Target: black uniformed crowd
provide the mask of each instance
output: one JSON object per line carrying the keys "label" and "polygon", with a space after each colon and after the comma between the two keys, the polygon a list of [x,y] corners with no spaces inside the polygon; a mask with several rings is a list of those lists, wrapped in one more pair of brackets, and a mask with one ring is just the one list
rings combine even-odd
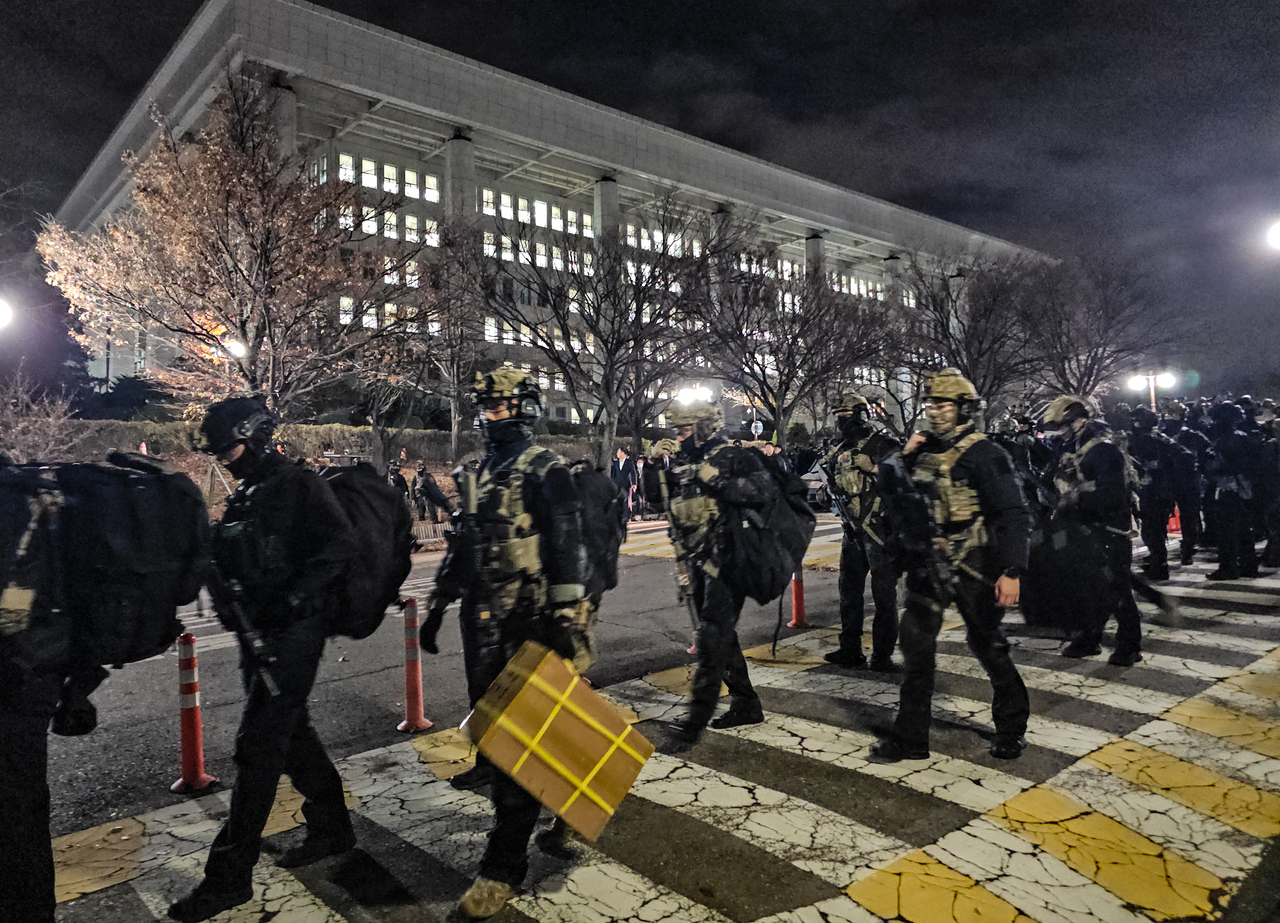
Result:
{"label": "black uniformed crowd", "polygon": [[[946,609],[954,604],[964,622],[969,646],[993,684],[991,755],[1015,760],[1027,745],[1028,695],[1001,627],[1005,609],[1021,602],[1027,621],[1061,631],[1067,658],[1098,655],[1107,621],[1118,622],[1110,663],[1125,668],[1143,659],[1136,589],[1159,599],[1150,582],[1168,578],[1167,525],[1175,512],[1181,524],[1180,562],[1187,565],[1198,548],[1216,548],[1219,564],[1209,579],[1228,580],[1257,575],[1256,540],[1268,538],[1263,564],[1280,561],[1280,454],[1273,408],[1248,400],[1168,404],[1163,413],[1119,406],[1104,420],[1087,400],[1064,394],[1035,415],[1007,415],[983,433],[979,395],[961,373],[948,368],[929,379],[926,398],[927,430],[900,442],[875,420],[876,408],[859,394],[842,395],[835,407],[839,438],[816,465],[844,525],[839,576],[840,646],[825,658],[839,668],[903,673],[897,720],[870,753],[879,762],[927,758],[938,639]],[[357,840],[337,772],[311,724],[306,703],[318,669],[337,580],[356,553],[353,529],[324,479],[275,452],[273,415],[255,398],[233,398],[212,406],[201,427],[209,449],[240,482],[216,533],[211,590],[219,610],[240,632],[246,701],[234,752],[238,771],[227,821],[212,846],[202,883],[168,911],[175,921],[199,921],[249,900],[263,832],[282,772],[305,798],[306,840],[275,859],[281,867],[302,866],[351,849]],[[421,630],[421,649],[433,654],[448,604],[458,599],[469,697],[474,705],[525,641],[539,642],[584,669],[592,661],[590,633],[604,584],[584,545],[581,492],[565,459],[533,444],[532,426],[542,412],[537,380],[512,368],[477,376],[475,392],[487,452],[479,463],[455,472],[460,505]],[[763,523],[787,484],[782,458],[725,440],[720,406],[695,400],[667,411],[677,437],[657,443],[651,469],[675,545],[681,595],[694,621],[697,659],[689,709],[665,733],[660,747],[673,752],[695,746],[708,723],[720,729],[761,722],[764,716],[736,632],[745,598],[741,523]],[[488,787],[496,817],[476,878],[459,905],[471,919],[494,916],[521,887],[541,806],[531,795],[481,756],[473,769],[450,780],[458,789]],[[27,759],[4,782],[20,828],[48,828],[48,790],[43,767]],[[49,922],[54,911],[51,856],[31,849],[13,859],[29,870],[29,898],[14,902],[14,919]],[[57,689],[33,690],[31,709],[3,712],[6,734],[44,735]],[[568,850],[564,825],[555,821],[535,837],[539,847],[555,855]],[[864,591],[869,577],[874,608],[869,658],[863,649]],[[1135,516],[1147,551],[1142,578],[1131,570]],[[728,710],[714,718],[722,681],[731,693]],[[252,555],[238,536],[253,533]],[[431,502],[449,505],[437,489]]]}

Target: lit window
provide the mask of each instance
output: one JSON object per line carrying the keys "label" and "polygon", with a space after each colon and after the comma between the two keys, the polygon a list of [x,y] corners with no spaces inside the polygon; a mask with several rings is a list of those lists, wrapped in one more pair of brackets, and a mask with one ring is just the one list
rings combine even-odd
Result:
{"label": "lit window", "polygon": [[496,198],[494,189],[482,188],[481,192],[482,206],[482,210],[485,215],[492,216],[496,216]]}
{"label": "lit window", "polygon": [[667,243],[671,256],[678,258],[682,256],[683,246],[682,238],[678,235],[673,234],[667,236]]}
{"label": "lit window", "polygon": [[547,245],[540,241],[536,243],[536,263],[538,267],[546,268],[548,264]]}
{"label": "lit window", "polygon": [[397,309],[395,304],[387,302],[384,307],[384,326],[391,326],[397,320]]}
{"label": "lit window", "polygon": [[561,207],[553,205],[551,208],[551,217],[550,222],[552,230],[557,231],[564,231],[564,224]]}
{"label": "lit window", "polygon": [[384,213],[383,228],[384,236],[391,239],[398,239],[398,217],[396,213],[388,211]]}
{"label": "lit window", "polygon": [[347,296],[341,296],[339,299],[339,323],[343,325],[351,324],[354,318],[354,298]]}
{"label": "lit window", "polygon": [[430,320],[427,325],[427,331],[430,336],[439,336],[442,329],[441,323],[437,320]]}
{"label": "lit window", "polygon": [[512,240],[509,236],[503,234],[502,241],[502,259],[506,261],[510,261],[514,258],[514,254]]}
{"label": "lit window", "polygon": [[549,374],[544,370],[539,370],[538,378],[540,387],[544,392],[551,389]]}
{"label": "lit window", "polygon": [[433,247],[438,247],[440,242],[438,223],[435,219],[428,218],[424,220],[424,240],[427,245]]}
{"label": "lit window", "polygon": [[628,246],[633,248],[637,246],[637,242],[636,227],[631,224],[626,224],[626,242]]}
{"label": "lit window", "polygon": [[578,216],[575,210],[571,209],[567,211],[567,221],[566,228],[568,233],[573,234],[578,234]]}
{"label": "lit window", "polygon": [[439,177],[433,174],[424,174],[422,178],[422,197],[425,201],[434,202],[439,202],[440,197],[439,186]]}
{"label": "lit window", "polygon": [[485,341],[494,343],[498,342],[498,331],[495,319],[491,317],[485,317]]}
{"label": "lit window", "polygon": [[383,163],[383,191],[392,194],[399,194],[398,169],[395,164],[387,164]]}
{"label": "lit window", "polygon": [[344,230],[354,230],[354,207],[350,205],[342,205],[339,217],[339,227]]}
{"label": "lit window", "polygon": [[575,288],[570,288],[568,294],[568,306],[571,313],[580,313],[579,291]]}
{"label": "lit window", "polygon": [[508,345],[514,345],[516,339],[514,326],[510,323],[505,321],[500,323],[500,329],[502,342]]}
{"label": "lit window", "polygon": [[372,307],[367,307],[362,316],[362,327],[366,329],[377,329],[378,321],[376,308]]}
{"label": "lit window", "polygon": [[533,343],[533,339],[532,328],[526,325],[521,324],[519,327],[520,339],[521,343],[527,346],[531,346]]}
{"label": "lit window", "polygon": [[593,256],[591,253],[583,253],[583,271],[586,276],[591,277],[594,275]]}
{"label": "lit window", "polygon": [[523,197],[518,197],[517,217],[520,222],[526,224],[530,222],[531,218],[528,200]]}
{"label": "lit window", "polygon": [[404,218],[404,240],[415,243],[419,241],[419,221],[418,216],[411,214],[406,214]]}
{"label": "lit window", "polygon": [[523,238],[519,240],[519,261],[524,264],[528,264],[532,262],[531,243],[528,239]]}
{"label": "lit window", "polygon": [[383,279],[384,283],[394,285],[399,284],[399,273],[394,259],[387,256],[384,260],[384,274]]}
{"label": "lit window", "polygon": [[362,186],[377,189],[377,182],[376,161],[369,159],[362,159]]}
{"label": "lit window", "polygon": [[692,254],[696,259],[702,255],[702,245],[701,241],[695,238],[692,242]]}
{"label": "lit window", "polygon": [[642,250],[649,250],[653,249],[650,234],[648,229],[642,227],[640,230],[640,246]]}
{"label": "lit window", "polygon": [[548,208],[547,203],[535,199],[534,206],[534,223],[539,227],[548,227]]}
{"label": "lit window", "polygon": [[318,181],[322,184],[327,182],[328,176],[328,158],[326,154],[320,156],[319,161]]}
{"label": "lit window", "polygon": [[417,171],[406,169],[404,172],[404,192],[407,197],[414,198],[418,198],[420,194]]}
{"label": "lit window", "polygon": [[593,219],[592,214],[584,213],[581,215],[582,221],[582,231],[583,235],[589,238],[594,238]]}
{"label": "lit window", "polygon": [[417,261],[408,261],[405,268],[406,284],[412,288],[418,288],[420,283],[419,268]]}
{"label": "lit window", "polygon": [[555,375],[553,379],[553,387],[557,390],[565,391],[565,380],[559,375]]}
{"label": "lit window", "polygon": [[578,412],[576,408],[570,407],[570,421],[575,424],[578,424],[580,421],[580,417]]}
{"label": "lit window", "polygon": [[551,251],[551,264],[553,269],[557,271],[563,271],[564,267],[563,250],[557,246],[552,246]]}
{"label": "lit window", "polygon": [[375,209],[368,206],[363,206],[362,231],[367,234],[374,235],[378,234],[378,229],[377,214]]}
{"label": "lit window", "polygon": [[484,256],[494,258],[497,256],[496,237],[492,232],[485,231],[484,234],[483,244]]}
{"label": "lit window", "polygon": [[512,195],[504,193],[500,197],[500,212],[501,218],[508,221],[514,219],[514,213]]}
{"label": "lit window", "polygon": [[339,153],[339,180],[344,182],[355,183],[354,155],[348,153]]}

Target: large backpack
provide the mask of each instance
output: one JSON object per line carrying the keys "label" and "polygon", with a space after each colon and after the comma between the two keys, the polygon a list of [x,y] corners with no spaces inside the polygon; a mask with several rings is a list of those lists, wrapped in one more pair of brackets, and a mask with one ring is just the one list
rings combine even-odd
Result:
{"label": "large backpack", "polygon": [[[5,571],[26,570],[21,582],[47,588],[35,596],[35,612],[41,609],[40,599],[66,613],[77,661],[119,666],[164,652],[183,630],[175,610],[196,598],[203,581],[208,556],[209,520],[202,496],[190,478],[144,456],[113,452],[108,457],[109,464],[68,464],[3,468],[5,502],[0,505],[0,534],[10,537],[4,542]],[[38,525],[32,535],[43,535],[43,552],[35,559],[12,544],[12,535]],[[39,497],[52,502],[39,525],[31,518]],[[12,574],[5,574],[6,587],[14,585]],[[29,499],[22,503],[24,489]]]}
{"label": "large backpack", "polygon": [[593,598],[618,585],[618,563],[621,544],[625,541],[628,515],[625,493],[613,480],[584,459],[573,463],[570,467],[581,505],[582,539],[585,548],[586,568],[584,583],[587,598]]}
{"label": "large backpack", "polygon": [[721,576],[728,586],[763,605],[780,598],[799,569],[815,529],[816,518],[807,501],[808,489],[804,480],[793,472],[785,472],[776,464],[766,460],[763,467],[770,475],[771,494],[760,509],[741,510],[727,516],[730,541],[730,558]]}
{"label": "large backpack", "polygon": [[324,468],[320,473],[333,491],[356,532],[359,554],[338,584],[338,605],[330,627],[331,633],[361,639],[368,637],[379,627],[389,606],[398,601],[400,588],[412,569],[411,555],[414,545],[411,514],[402,493],[366,462],[351,466]]}

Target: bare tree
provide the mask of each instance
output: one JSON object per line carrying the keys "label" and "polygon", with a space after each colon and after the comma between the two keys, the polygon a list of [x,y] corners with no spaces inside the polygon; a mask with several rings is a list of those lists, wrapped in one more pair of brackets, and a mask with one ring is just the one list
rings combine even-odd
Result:
{"label": "bare tree", "polygon": [[47,221],[37,245],[49,268],[48,280],[66,294],[90,344],[102,338],[121,343],[142,334],[163,348],[157,356],[156,376],[180,392],[201,399],[241,390],[260,392],[284,415],[343,374],[367,374],[368,344],[403,332],[427,294],[418,284],[429,238],[403,240],[396,210],[403,202],[398,196],[364,190],[336,175],[321,178],[308,175],[303,158],[282,151],[273,118],[274,90],[251,75],[228,74],[224,90],[211,108],[210,120],[194,140],[178,137],[173,127],[157,115],[160,134],[149,155],[129,162],[134,208],[111,219],[101,233],[85,237]]}
{"label": "bare tree", "polygon": [[1124,372],[1136,370],[1153,360],[1166,360],[1197,334],[1186,319],[1151,299],[1144,276],[1130,264],[1095,256],[1074,259],[1054,266],[1042,266],[1032,275],[1025,324],[1034,352],[1043,357],[1042,366],[1035,370],[1034,381],[1048,390],[1089,397]]}
{"label": "bare tree", "polygon": [[667,196],[646,211],[645,224],[633,237],[604,227],[595,238],[541,229],[530,223],[503,221],[494,232],[486,232],[485,257],[481,264],[488,309],[523,345],[535,347],[551,373],[561,380],[577,413],[592,429],[595,463],[607,465],[623,408],[667,380],[686,365],[689,353],[688,320],[702,274],[699,269],[716,231],[709,217]]}
{"label": "bare tree", "polygon": [[71,400],[67,395],[42,392],[21,366],[14,374],[0,384],[0,451],[16,463],[67,461],[88,430],[86,425],[74,419]]}
{"label": "bare tree", "polygon": [[848,377],[857,367],[878,365],[887,342],[888,321],[885,301],[834,292],[818,272],[805,276],[801,267],[781,260],[772,246],[758,243],[745,249],[719,248],[712,257],[697,329],[704,361],[719,376],[738,388],[774,422],[778,443],[784,447],[789,424],[798,407],[835,381]]}

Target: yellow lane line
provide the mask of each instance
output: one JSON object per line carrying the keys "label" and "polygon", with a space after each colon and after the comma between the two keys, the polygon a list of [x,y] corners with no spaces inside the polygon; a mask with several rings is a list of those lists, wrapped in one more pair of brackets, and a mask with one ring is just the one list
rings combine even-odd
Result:
{"label": "yellow lane line", "polygon": [[1223,883],[1218,877],[1068,795],[1045,788],[1034,788],[1015,796],[985,815],[1016,833],[1155,920],[1203,918],[1219,913],[1227,897]]}
{"label": "yellow lane line", "polygon": [[1262,698],[1280,702],[1280,677],[1262,673],[1246,672],[1227,677],[1223,682],[1252,695]]}
{"label": "yellow lane line", "polygon": [[1200,732],[1222,739],[1241,747],[1274,758],[1280,758],[1280,724],[1230,709],[1201,698],[1190,698],[1164,713],[1163,718]]}
{"label": "yellow lane line", "polygon": [[909,923],[952,923],[956,921],[971,921],[985,923],[1035,923],[1010,904],[969,878],[918,849],[848,886],[845,893],[869,911],[884,919]]}
{"label": "yellow lane line", "polygon": [[1264,839],[1280,835],[1280,796],[1260,790],[1197,765],[1131,741],[1119,740],[1086,756],[1085,760],[1108,772],[1256,837]]}

